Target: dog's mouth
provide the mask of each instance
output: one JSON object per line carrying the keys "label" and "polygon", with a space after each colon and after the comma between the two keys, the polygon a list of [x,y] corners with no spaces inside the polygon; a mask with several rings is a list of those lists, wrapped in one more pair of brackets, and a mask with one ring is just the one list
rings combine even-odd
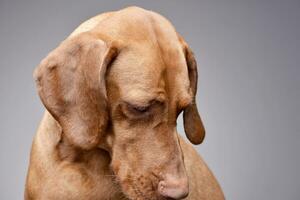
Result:
{"label": "dog's mouth", "polygon": [[169,200],[166,198],[158,195],[156,191],[155,192],[154,190],[152,195],[147,195],[142,191],[139,189],[140,188],[135,186],[133,187],[132,188],[135,194],[133,195],[131,196],[133,197],[127,197],[131,200]]}
{"label": "dog's mouth", "polygon": [[134,186],[132,187],[134,191],[136,194],[137,198],[135,199],[131,199],[134,200],[142,199],[147,200],[155,200],[152,198],[150,198],[145,195],[137,186]]}
{"label": "dog's mouth", "polygon": [[[144,187],[137,184],[139,183],[133,183],[131,184],[124,187],[123,188],[122,186],[124,194],[127,196],[128,199],[133,200],[160,200],[160,198],[158,198],[158,195],[156,191],[151,184],[151,186],[147,185],[149,186],[148,187],[144,185],[145,188],[141,188]],[[125,188],[127,188],[128,189],[123,189]],[[151,190],[150,188],[151,187]]]}
{"label": "dog's mouth", "polygon": [[125,180],[119,182],[120,185],[124,194],[126,195],[128,199],[133,200],[165,200],[164,198],[160,197],[160,196],[157,191],[157,187],[159,180],[156,176],[148,176],[143,175],[139,176],[135,177],[137,178],[130,177],[132,178],[127,177]]}

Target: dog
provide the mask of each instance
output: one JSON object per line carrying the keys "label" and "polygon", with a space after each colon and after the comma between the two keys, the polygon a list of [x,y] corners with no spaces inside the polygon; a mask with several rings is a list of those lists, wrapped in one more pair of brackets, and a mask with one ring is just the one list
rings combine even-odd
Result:
{"label": "dog", "polygon": [[176,120],[179,114],[183,112],[185,134],[191,143],[199,144],[203,141],[205,133],[201,119],[198,113],[195,99],[197,88],[197,65],[191,49],[166,18],[154,12],[136,7],[130,7],[121,10],[102,14],[92,18],[82,24],[65,40],[45,58],[35,70],[34,75],[39,96],[46,110],[35,137],[32,146],[24,196],[26,200],[115,200],[120,199],[143,200],[183,199],[196,200],[223,200],[224,195],[216,179],[191,144],[187,143],[176,131]]}

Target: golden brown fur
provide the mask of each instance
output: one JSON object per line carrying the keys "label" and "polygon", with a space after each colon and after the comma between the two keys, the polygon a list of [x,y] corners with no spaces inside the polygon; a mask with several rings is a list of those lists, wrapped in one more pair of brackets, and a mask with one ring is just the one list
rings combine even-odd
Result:
{"label": "golden brown fur", "polygon": [[166,199],[213,200],[224,199],[221,189],[211,172],[192,146],[184,141],[176,132],[176,120],[179,113],[184,111],[184,126],[188,139],[195,144],[201,143],[204,137],[204,129],[197,110],[195,98],[197,87],[197,67],[193,54],[183,39],[166,19],[156,13],[135,7],[131,7],[115,12],[105,13],[90,19],[81,25],[64,41],[44,59],[34,73],[40,97],[47,110],[45,113],[33,142],[25,192],[25,199],[65,199],[83,199],[87,200],[126,199],[138,200],[143,199]]}

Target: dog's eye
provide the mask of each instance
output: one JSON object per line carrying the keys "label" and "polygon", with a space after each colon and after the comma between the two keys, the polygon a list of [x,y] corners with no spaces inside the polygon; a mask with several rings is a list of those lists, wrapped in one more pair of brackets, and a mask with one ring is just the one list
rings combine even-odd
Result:
{"label": "dog's eye", "polygon": [[158,100],[154,100],[152,101],[148,101],[150,102],[144,105],[138,105],[134,103],[130,103],[125,101],[122,105],[122,110],[124,114],[128,117],[133,118],[146,118],[151,116],[156,112],[158,113],[163,107],[165,105],[164,102],[156,101]]}
{"label": "dog's eye", "polygon": [[129,105],[129,109],[130,111],[135,113],[138,114],[142,114],[147,112],[148,111],[149,111],[150,106],[141,106]]}

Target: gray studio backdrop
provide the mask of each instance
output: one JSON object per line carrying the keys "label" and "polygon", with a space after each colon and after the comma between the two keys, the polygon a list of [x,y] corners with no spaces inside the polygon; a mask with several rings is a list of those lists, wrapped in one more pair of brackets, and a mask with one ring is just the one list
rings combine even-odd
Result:
{"label": "gray studio backdrop", "polygon": [[[228,200],[296,200],[300,199],[300,116],[300,1],[254,0],[255,1],[233,0],[178,1],[98,1],[94,0],[76,1],[60,1],[0,0],[0,134],[0,200],[22,200],[30,148],[32,139],[44,109],[37,95],[32,77],[34,67],[77,26],[86,19],[102,12],[119,9],[131,5],[136,5],[159,12],[168,18],[185,38],[195,52],[200,70],[199,78],[198,103],[208,135],[203,144],[195,147],[204,158],[218,179]],[[184,134],[180,118],[178,130]]]}

